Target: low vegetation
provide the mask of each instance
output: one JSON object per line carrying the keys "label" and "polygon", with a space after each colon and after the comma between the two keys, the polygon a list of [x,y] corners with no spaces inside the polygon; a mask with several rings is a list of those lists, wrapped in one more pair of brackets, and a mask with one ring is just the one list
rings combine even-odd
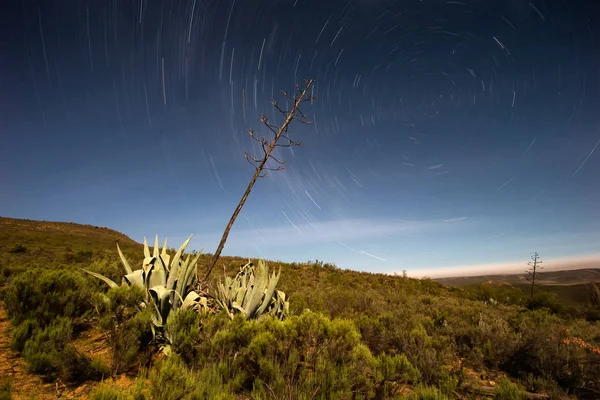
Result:
{"label": "low vegetation", "polygon": [[[569,313],[558,297],[547,296],[540,286],[532,299],[512,287],[488,285],[460,288],[443,285],[431,280],[348,271],[320,262],[251,264],[239,258],[222,257],[216,270],[226,270],[202,288],[186,285],[178,295],[164,297],[170,301],[183,300],[193,291],[206,307],[181,307],[164,315],[160,325],[154,306],[162,303],[148,294],[151,285],[107,285],[81,269],[100,274],[117,283],[123,280],[123,258],[131,265],[156,266],[157,260],[170,268],[157,285],[166,284],[173,269],[173,258],[166,262],[163,253],[177,253],[170,248],[156,254],[112,231],[75,226],[71,234],[66,224],[55,224],[55,229],[14,231],[0,218],[2,301],[12,323],[12,347],[21,354],[31,372],[72,385],[93,382],[90,399],[301,399],[308,398],[337,399],[435,399],[476,398],[478,386],[488,388],[496,399],[521,399],[535,392],[553,398],[597,399],[600,388],[600,323],[586,319],[584,311],[596,306],[589,302],[579,304],[578,313]],[[200,272],[212,261],[211,254],[186,253],[182,249],[180,260],[194,260]],[[84,337],[100,335],[104,342],[104,352],[92,351],[84,345]],[[0,397],[9,398],[18,388],[16,381],[5,380],[0,387]],[[129,377],[126,387],[116,385],[111,378],[124,373]],[[256,293],[246,290],[259,282],[262,286]],[[114,249],[117,236],[122,256]],[[91,257],[69,257],[65,256],[90,253]],[[20,244],[26,251],[13,252]]]}

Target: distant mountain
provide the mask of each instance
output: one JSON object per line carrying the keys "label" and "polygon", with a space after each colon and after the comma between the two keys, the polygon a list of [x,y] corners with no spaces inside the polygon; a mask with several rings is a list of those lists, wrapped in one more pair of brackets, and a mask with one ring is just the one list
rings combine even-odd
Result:
{"label": "distant mountain", "polygon": [[[536,285],[557,286],[569,286],[589,283],[591,279],[600,282],[600,268],[594,269],[583,269],[556,271],[544,271],[536,273]],[[521,285],[530,283],[525,278],[525,273],[521,274],[488,275],[460,277],[436,278],[434,280],[444,284],[455,286],[463,286],[484,284],[493,284],[497,285],[502,284]]]}

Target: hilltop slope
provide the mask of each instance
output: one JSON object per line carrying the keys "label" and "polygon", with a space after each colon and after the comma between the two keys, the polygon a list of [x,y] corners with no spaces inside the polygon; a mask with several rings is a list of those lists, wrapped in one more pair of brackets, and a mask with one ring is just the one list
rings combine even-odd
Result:
{"label": "hilltop slope", "polygon": [[[292,398],[289,389],[307,399],[322,390],[320,398],[347,398],[358,389],[364,391],[366,398],[374,398],[373,393],[388,393],[375,398],[392,399],[411,392],[434,395],[441,399],[464,398],[475,388],[491,394],[505,377],[522,390],[563,396],[567,390],[582,399],[595,399],[600,373],[600,325],[575,319],[573,314],[560,314],[544,307],[525,309],[517,289],[501,285],[484,285],[484,291],[448,286],[432,280],[344,270],[321,262],[287,263],[267,261],[271,271],[282,269],[277,288],[287,295],[293,316],[282,323],[266,318],[259,321],[249,321],[238,318],[231,324],[226,315],[198,317],[186,331],[186,353],[179,353],[187,364],[150,365],[150,383],[142,374],[136,379],[138,361],[150,359],[151,347],[139,347],[130,355],[134,359],[117,371],[128,371],[130,378],[151,391],[166,393],[172,390],[162,386],[174,376],[184,376],[192,390],[209,375],[212,379],[206,388],[216,397],[241,399],[266,397],[254,392],[261,385],[269,385],[275,398]],[[133,267],[139,266],[143,256],[142,246],[121,233],[105,228],[66,223],[42,222],[1,218],[0,223],[0,284],[7,283],[1,292],[4,307],[21,338],[22,348],[29,343],[40,346],[36,351],[45,351],[43,333],[47,329],[64,329],[52,321],[68,319],[75,329],[61,331],[70,341],[57,349],[74,344],[87,357],[95,357],[81,343],[103,335],[98,332],[101,326],[90,301],[98,292],[107,293],[103,283],[82,273],[81,266],[120,281],[123,273],[116,250],[116,240]],[[247,259],[222,256],[211,279],[216,282],[225,274],[232,276]],[[130,325],[136,328],[124,330],[139,343],[153,335],[145,325]],[[48,354],[47,360],[66,375],[73,363]],[[118,368],[110,360],[123,354],[107,344],[105,367]],[[198,269],[203,272],[212,257],[208,254],[200,258]],[[27,383],[13,373],[13,383],[18,387]],[[88,389],[99,382],[91,375],[89,371]],[[83,390],[75,385],[67,388],[70,393]],[[32,330],[26,327],[46,324]],[[64,390],[62,398],[71,398]],[[47,376],[54,383],[57,377]],[[5,334],[3,344],[9,345]]]}

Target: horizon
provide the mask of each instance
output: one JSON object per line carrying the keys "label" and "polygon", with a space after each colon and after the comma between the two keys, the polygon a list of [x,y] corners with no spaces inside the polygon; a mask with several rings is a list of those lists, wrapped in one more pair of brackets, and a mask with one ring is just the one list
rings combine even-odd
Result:
{"label": "horizon", "polygon": [[9,195],[0,197],[0,212],[10,218],[72,222],[109,227],[137,240],[157,234],[179,244],[194,232],[191,248],[215,252],[224,229],[254,171],[242,153],[261,154],[246,130],[268,137],[259,115],[277,120],[270,100],[285,102],[280,90],[292,91],[305,78],[315,79],[314,99],[303,110],[314,124],[291,123],[290,136],[304,146],[277,149],[276,157],[286,161],[286,169],[258,180],[232,229],[222,255],[299,262],[318,259],[345,269],[392,274],[407,270],[409,275],[456,274],[480,269],[525,270],[531,255],[537,251],[546,265],[576,265],[600,261],[600,185],[596,175],[600,168],[600,74],[600,26],[591,20],[600,14],[599,4],[569,4],[555,0],[538,7],[508,1],[490,5],[474,2],[395,4],[379,0],[317,2],[292,0],[268,3],[190,2],[176,9],[153,4],[91,4],[80,9],[72,3],[7,5],[1,38],[3,83],[1,124],[4,134],[0,183]]}
{"label": "horizon", "polygon": [[[481,265],[464,265],[451,267],[452,274],[446,276],[448,268],[438,268],[422,270],[414,274],[414,271],[406,270],[408,277],[419,279],[423,278],[440,279],[450,278],[513,275],[525,275],[525,271],[528,267],[527,263],[517,260],[506,263],[497,263]],[[600,269],[600,253],[589,256],[560,258],[541,260],[544,264],[538,273],[558,271],[571,271],[595,269]],[[145,238],[152,249],[154,237],[146,236],[140,239],[133,238],[108,226],[101,226],[89,225],[94,227],[105,228],[124,235],[138,244],[142,246]],[[256,257],[267,261],[291,263],[299,263],[319,261],[326,261],[314,259],[295,260],[291,259],[282,260]],[[168,239],[168,249],[175,250],[180,246],[180,242],[173,243],[169,238],[159,235],[159,246],[162,247],[165,239]],[[22,219],[35,222],[80,224],[74,221],[54,221]],[[194,245],[193,236],[187,249],[199,251],[202,249]],[[402,275],[405,270],[384,273],[390,275]],[[238,254],[232,254],[227,256],[247,258],[247,256]],[[335,264],[339,269],[351,269],[344,266]],[[378,272],[358,269],[352,269],[361,272]],[[213,255],[214,253],[203,251],[203,253]],[[0,218],[12,218],[10,217],[0,216]]]}

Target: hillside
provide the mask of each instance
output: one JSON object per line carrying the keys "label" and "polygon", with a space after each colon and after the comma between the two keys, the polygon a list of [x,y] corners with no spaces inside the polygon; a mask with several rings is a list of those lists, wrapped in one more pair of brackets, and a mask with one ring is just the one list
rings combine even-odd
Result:
{"label": "hillside", "polygon": [[[536,286],[537,290],[555,295],[558,303],[569,306],[585,303],[589,297],[589,292],[588,288],[591,281],[600,282],[600,269],[579,269],[575,270],[551,271],[538,272],[536,278]],[[461,287],[476,287],[480,285],[486,285],[510,287],[519,290],[525,296],[530,295],[531,283],[525,279],[525,274],[508,274],[506,275],[491,275],[464,277],[456,277],[436,279],[436,281],[446,285]]]}
{"label": "hillside", "polygon": [[[116,251],[116,240],[134,270],[141,265],[143,246],[114,230],[74,224],[30,221],[1,218],[0,223],[0,299],[9,318],[0,320],[0,376],[9,377],[10,381],[0,379],[0,396],[10,385],[16,398],[37,398],[144,399],[179,399],[210,398],[237,399],[330,398],[401,399],[475,399],[494,394],[499,399],[527,398],[596,399],[600,386],[600,323],[582,319],[589,306],[583,299],[569,311],[554,310],[542,297],[538,303],[529,303],[510,286],[494,284],[460,288],[429,280],[350,271],[319,262],[287,263],[268,261],[269,270],[282,272],[277,287],[288,299],[290,312],[282,321],[266,316],[259,318],[229,317],[215,302],[215,284],[226,276],[233,277],[248,260],[237,257],[222,257],[207,286],[208,311],[179,311],[165,326],[172,355],[166,358],[162,353],[165,336],[155,336],[150,306],[140,310],[141,294],[125,287],[108,291],[106,284],[80,271],[84,267],[120,282],[124,272]],[[198,271],[204,271],[210,260],[210,255],[199,256]],[[545,279],[558,280],[554,274]]]}
{"label": "hillside", "polygon": [[[596,281],[600,281],[600,268],[595,269],[582,269],[558,271],[541,271],[536,274],[536,284],[542,285],[561,286],[587,284],[592,280]],[[513,285],[528,284],[524,274],[505,274],[459,277],[436,278],[435,280],[441,283],[454,286],[478,285],[487,282],[501,282]]]}

